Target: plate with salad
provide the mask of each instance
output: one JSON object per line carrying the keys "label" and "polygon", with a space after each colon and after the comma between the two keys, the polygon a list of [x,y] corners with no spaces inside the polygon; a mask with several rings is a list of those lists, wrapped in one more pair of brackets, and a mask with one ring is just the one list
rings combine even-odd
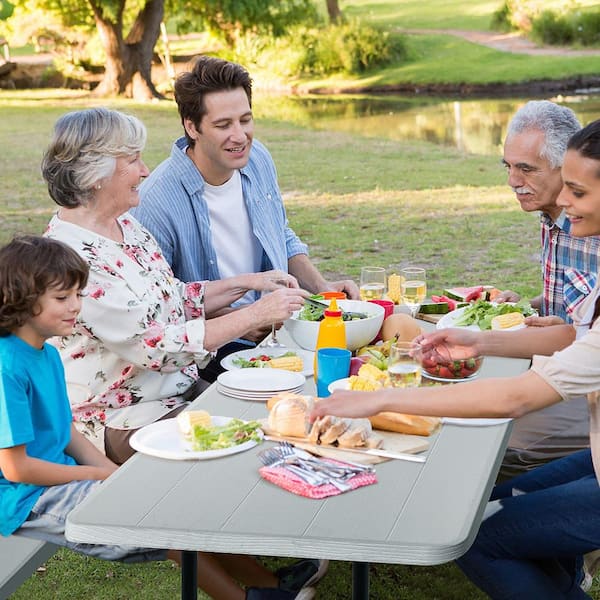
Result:
{"label": "plate with salad", "polygon": [[[470,329],[475,331],[488,330],[492,328],[491,322],[494,317],[514,312],[518,312],[525,317],[535,315],[536,311],[531,306],[529,302],[523,301],[515,303],[496,303],[483,300],[477,300],[469,305],[450,312],[443,316],[436,324],[436,328],[439,329],[454,327]],[[506,331],[519,329],[525,327],[524,323],[503,329]]]}
{"label": "plate with salad", "polygon": [[[290,364],[294,362],[294,358],[302,360],[301,370],[294,366],[293,370],[302,373],[305,377],[312,376],[314,372],[314,352],[302,349],[296,348],[292,350],[284,348],[279,349],[265,348],[251,348],[253,349],[244,350],[233,353],[223,358],[220,363],[223,368],[227,370],[231,370],[247,368],[275,368],[279,369],[290,370],[286,363]],[[289,357],[290,361],[282,360]],[[276,359],[273,364],[273,359]]]}
{"label": "plate with salad", "polygon": [[139,452],[156,457],[174,460],[203,460],[221,457],[245,451],[257,445],[263,438],[263,433],[257,421],[245,421],[229,417],[219,416],[211,416],[211,427],[195,427],[191,439],[186,439],[180,429],[176,418],[162,420],[143,427],[133,434],[130,440],[130,445]]}

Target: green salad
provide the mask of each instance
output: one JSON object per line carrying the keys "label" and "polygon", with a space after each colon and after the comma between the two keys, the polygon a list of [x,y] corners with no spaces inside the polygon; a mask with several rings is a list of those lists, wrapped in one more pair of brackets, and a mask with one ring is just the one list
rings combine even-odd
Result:
{"label": "green salad", "polygon": [[[327,306],[317,306],[306,302],[298,315],[298,320],[315,321],[321,321],[324,317],[324,311]],[[345,321],[358,320],[368,318],[369,314],[347,311],[339,307],[342,312],[342,320]],[[312,299],[321,302],[325,302],[325,298],[321,295],[316,294],[309,297]]]}
{"label": "green salad", "polygon": [[491,330],[491,320],[496,316],[513,312],[518,312],[526,316],[536,315],[535,311],[527,301],[520,301],[514,304],[506,303],[497,304],[483,300],[478,300],[465,308],[461,317],[455,321],[454,325],[459,326],[478,325],[481,330]]}
{"label": "green salad", "polygon": [[230,447],[244,443],[251,440],[260,441],[261,439],[259,432],[260,428],[260,423],[256,421],[250,421],[246,422],[235,418],[229,421],[226,425],[218,426],[212,426],[208,428],[198,425],[193,426],[190,440],[193,451],[201,451],[216,450]]}

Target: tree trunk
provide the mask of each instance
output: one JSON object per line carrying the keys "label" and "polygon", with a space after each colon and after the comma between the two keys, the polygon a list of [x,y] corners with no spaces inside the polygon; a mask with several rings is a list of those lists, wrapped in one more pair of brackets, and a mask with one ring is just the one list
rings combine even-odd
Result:
{"label": "tree trunk", "polygon": [[122,24],[122,12],[125,2],[121,0],[121,10],[114,21],[103,18],[101,3],[89,0],[93,9],[97,27],[106,53],[105,75],[93,94],[101,96],[122,95],[141,101],[162,97],[155,87],[151,79],[151,69],[154,48],[160,34],[160,26],[164,13],[164,0],[147,0],[143,8],[138,15],[126,39],[123,39]]}
{"label": "tree trunk", "polygon": [[339,7],[338,0],[326,0],[327,8],[329,19],[331,23],[336,23],[340,21],[342,17],[341,11]]}

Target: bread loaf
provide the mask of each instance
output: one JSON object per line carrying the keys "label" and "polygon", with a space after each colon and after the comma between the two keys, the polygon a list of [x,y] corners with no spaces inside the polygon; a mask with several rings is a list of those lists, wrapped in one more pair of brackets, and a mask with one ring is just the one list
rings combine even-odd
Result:
{"label": "bread loaf", "polygon": [[376,429],[414,435],[429,436],[438,428],[441,422],[440,418],[407,414],[392,412],[382,412],[368,418],[372,426]]}

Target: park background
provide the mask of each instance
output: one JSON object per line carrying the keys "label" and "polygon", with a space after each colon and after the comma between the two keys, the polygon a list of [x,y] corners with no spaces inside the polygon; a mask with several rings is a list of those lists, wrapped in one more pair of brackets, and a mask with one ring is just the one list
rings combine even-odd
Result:
{"label": "park background", "polygon": [[[176,109],[170,97],[170,79],[164,56],[169,55],[174,70],[185,68],[194,53],[208,52],[236,59],[248,67],[255,81],[256,135],[273,153],[291,226],[309,245],[313,260],[328,277],[357,277],[361,266],[412,263],[427,267],[431,293],[449,286],[485,284],[514,289],[528,297],[538,292],[540,279],[538,216],[522,212],[506,184],[500,161],[501,145],[480,153],[445,144],[372,135],[367,118],[356,116],[359,126],[352,132],[317,129],[302,119],[289,98],[308,95],[320,104],[328,99],[372,97],[375,92],[404,93],[410,106],[440,101],[495,97],[517,106],[529,98],[567,99],[592,98],[599,93],[600,65],[598,31],[584,40],[580,23],[600,23],[598,2],[547,2],[342,0],[336,3],[342,14],[332,25],[325,0],[313,1],[317,21],[285,26],[281,35],[273,28],[249,27],[228,38],[206,17],[200,30],[178,30],[171,10],[184,11],[184,3],[163,4],[169,50],[158,40],[152,51],[152,78],[160,96],[141,102],[126,85],[120,93],[102,93],[102,54],[98,40],[88,35],[95,25],[88,15],[93,2],[62,3],[85,14],[84,23],[65,25],[58,33],[88,36],[82,50],[91,56],[75,56],[73,42],[61,49],[60,38],[13,38],[12,18],[47,24],[59,18],[49,11],[50,2],[15,1],[12,16],[0,22],[0,33],[9,41],[11,72],[31,73],[0,88],[0,242],[5,243],[17,232],[41,233],[55,208],[46,191],[38,166],[57,117],[69,110],[102,104],[137,115],[147,125],[149,134],[144,158],[151,169],[168,155],[172,141],[182,133]],[[84,598],[89,599],[178,598],[180,573],[171,563],[130,566],[101,562],[61,550],[13,596],[17,600],[28,598]],[[371,597],[382,600],[483,598],[453,564],[430,567],[371,565]],[[306,35],[330,39],[322,54],[349,47],[347,55],[367,57],[363,61],[334,59],[303,63],[295,45],[304,26]],[[319,588],[319,598],[342,600],[350,597],[351,573],[348,563],[335,562]],[[143,1],[126,7],[132,11],[124,21],[124,39]],[[196,3],[214,11],[218,0]],[[547,29],[559,32],[550,41],[541,34]],[[361,53],[364,45],[375,45],[376,53]],[[493,118],[482,107],[481,122]],[[119,2],[97,3],[118,9]],[[600,585],[591,593],[600,600]],[[532,25],[541,18],[546,29]],[[273,566],[286,560],[266,559]],[[36,55],[35,43],[46,43]],[[247,9],[255,2],[238,2]],[[301,1],[279,3],[300,6]]]}

